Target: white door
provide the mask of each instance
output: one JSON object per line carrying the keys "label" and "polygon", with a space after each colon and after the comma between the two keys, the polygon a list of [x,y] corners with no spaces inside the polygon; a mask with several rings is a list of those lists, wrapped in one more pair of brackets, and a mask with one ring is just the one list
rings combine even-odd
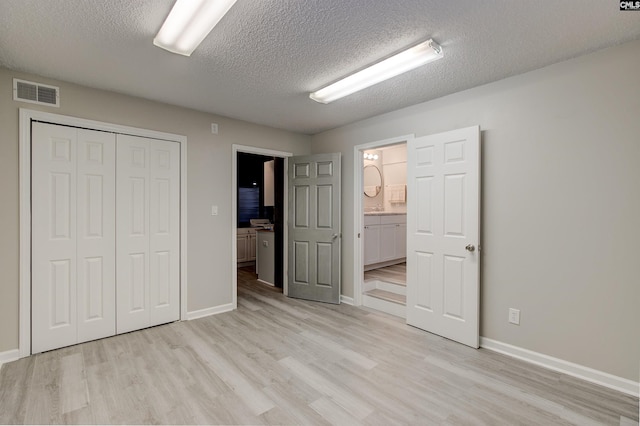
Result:
{"label": "white door", "polygon": [[117,200],[116,204],[117,242],[117,332],[122,333],[179,319],[179,213],[180,209],[179,176],[179,145],[176,143],[126,135],[117,135]]}
{"label": "white door", "polygon": [[78,267],[77,281],[78,343],[114,335],[116,318],[115,297],[115,137],[113,133],[102,132],[78,129],[77,208],[77,255]]}
{"label": "white door", "polygon": [[85,341],[113,335],[115,331],[115,285],[114,281],[115,259],[114,247],[115,235],[114,225],[115,169],[115,138],[114,134],[34,122],[32,130],[32,352],[36,353]]}
{"label": "white door", "polygon": [[340,262],[341,258],[340,197],[340,162],[341,158],[339,153],[292,157],[288,159],[289,188],[288,249],[289,256],[288,269],[288,295],[292,297],[331,303],[340,303]]}
{"label": "white door", "polygon": [[180,312],[180,145],[176,142],[150,140],[150,162],[151,166],[149,179],[150,185],[150,239],[149,243],[150,263],[150,325],[156,325],[178,320]]}
{"label": "white door", "polygon": [[480,253],[478,249],[480,238],[480,131],[477,126],[409,140],[407,147],[408,169],[407,191],[407,323],[420,328],[475,348],[479,347],[479,281]]}

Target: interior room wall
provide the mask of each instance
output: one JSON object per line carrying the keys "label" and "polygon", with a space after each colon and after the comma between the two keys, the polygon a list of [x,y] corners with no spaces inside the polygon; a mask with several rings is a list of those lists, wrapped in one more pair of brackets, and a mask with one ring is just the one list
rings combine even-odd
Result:
{"label": "interior room wall", "polygon": [[389,212],[402,213],[406,213],[406,203],[391,202],[391,191],[388,190],[388,185],[406,185],[407,181],[407,153],[406,144],[399,144],[388,147],[381,148],[382,154],[383,165],[382,169],[385,183],[384,200],[384,210]]}
{"label": "interior room wall", "polygon": [[[373,197],[365,196],[363,193],[363,208],[367,211],[379,209],[380,210],[384,209],[384,176],[383,176],[381,188],[380,192],[377,196]],[[372,165],[378,168],[382,174],[383,165],[382,162],[382,151],[378,150],[367,150],[363,153],[369,154],[378,155],[378,159],[363,159],[363,167],[368,165]],[[366,185],[366,182],[363,184]]]}
{"label": "interior room wall", "polygon": [[[47,111],[52,113],[184,135],[188,137],[188,311],[194,311],[231,303],[231,208],[232,190],[231,183],[232,143],[290,152],[301,155],[310,153],[310,136],[285,131],[111,92],[94,89],[0,68],[0,186],[2,197],[0,205],[0,266],[3,275],[0,284],[0,353],[18,348],[19,264],[19,221],[18,124],[19,108]],[[13,77],[60,87],[60,108],[54,108],[13,101]],[[211,133],[211,123],[219,123],[219,133],[215,135]],[[211,216],[211,205],[219,205],[219,216]]]}
{"label": "interior room wall", "polygon": [[[353,297],[354,241],[358,230],[354,229],[353,146],[412,133],[422,136],[479,124],[482,131],[482,233],[481,336],[572,362],[634,381],[639,381],[640,337],[640,282],[638,276],[638,256],[640,196],[640,142],[640,41],[634,41],[517,76],[317,134],[312,139],[312,152],[342,152],[343,295]],[[509,308],[521,309],[521,326],[512,325],[507,322]]]}

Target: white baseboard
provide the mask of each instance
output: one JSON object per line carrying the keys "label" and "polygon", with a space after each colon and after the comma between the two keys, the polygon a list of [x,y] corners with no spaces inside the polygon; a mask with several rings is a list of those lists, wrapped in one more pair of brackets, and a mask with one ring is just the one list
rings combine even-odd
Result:
{"label": "white baseboard", "polygon": [[270,286],[273,287],[275,287],[275,284],[269,282],[261,279],[257,279],[257,281]]}
{"label": "white baseboard", "polygon": [[349,305],[354,305],[354,299],[351,297],[340,295],[340,302]]}
{"label": "white baseboard", "polygon": [[640,397],[640,383],[597,370],[581,365],[515,346],[484,337],[480,337],[480,346],[484,348],[559,372],[619,391],[635,397]]}
{"label": "white baseboard", "polygon": [[370,308],[396,316],[402,318],[406,318],[406,306],[401,304],[392,302],[363,294],[362,301],[362,305],[366,307]]}
{"label": "white baseboard", "polygon": [[0,352],[0,369],[4,363],[6,363],[17,360],[20,358],[20,354],[18,349],[13,349],[15,350],[3,351],[5,352]]}
{"label": "white baseboard", "polygon": [[231,311],[235,309],[232,302],[227,304],[221,305],[209,308],[193,311],[187,313],[187,320],[192,320],[209,316]]}

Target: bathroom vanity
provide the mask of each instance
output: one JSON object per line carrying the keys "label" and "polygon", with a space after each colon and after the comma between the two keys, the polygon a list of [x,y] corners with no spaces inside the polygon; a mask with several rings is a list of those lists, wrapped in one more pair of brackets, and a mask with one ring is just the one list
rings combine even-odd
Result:
{"label": "bathroom vanity", "polygon": [[365,214],[364,219],[364,269],[365,271],[404,262],[406,261],[406,214],[391,213],[385,212],[370,212]]}

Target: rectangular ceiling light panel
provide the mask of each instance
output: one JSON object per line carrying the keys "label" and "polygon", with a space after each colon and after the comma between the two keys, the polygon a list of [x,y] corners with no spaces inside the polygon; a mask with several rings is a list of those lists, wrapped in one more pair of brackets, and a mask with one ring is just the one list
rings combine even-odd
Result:
{"label": "rectangular ceiling light panel", "polygon": [[366,88],[386,80],[443,57],[442,48],[436,43],[430,39],[362,70],[310,94],[310,98],[318,102],[326,104]]}
{"label": "rectangular ceiling light panel", "polygon": [[197,47],[234,4],[237,0],[177,0],[172,9],[154,40],[154,45],[174,53],[186,56],[190,56]]}

